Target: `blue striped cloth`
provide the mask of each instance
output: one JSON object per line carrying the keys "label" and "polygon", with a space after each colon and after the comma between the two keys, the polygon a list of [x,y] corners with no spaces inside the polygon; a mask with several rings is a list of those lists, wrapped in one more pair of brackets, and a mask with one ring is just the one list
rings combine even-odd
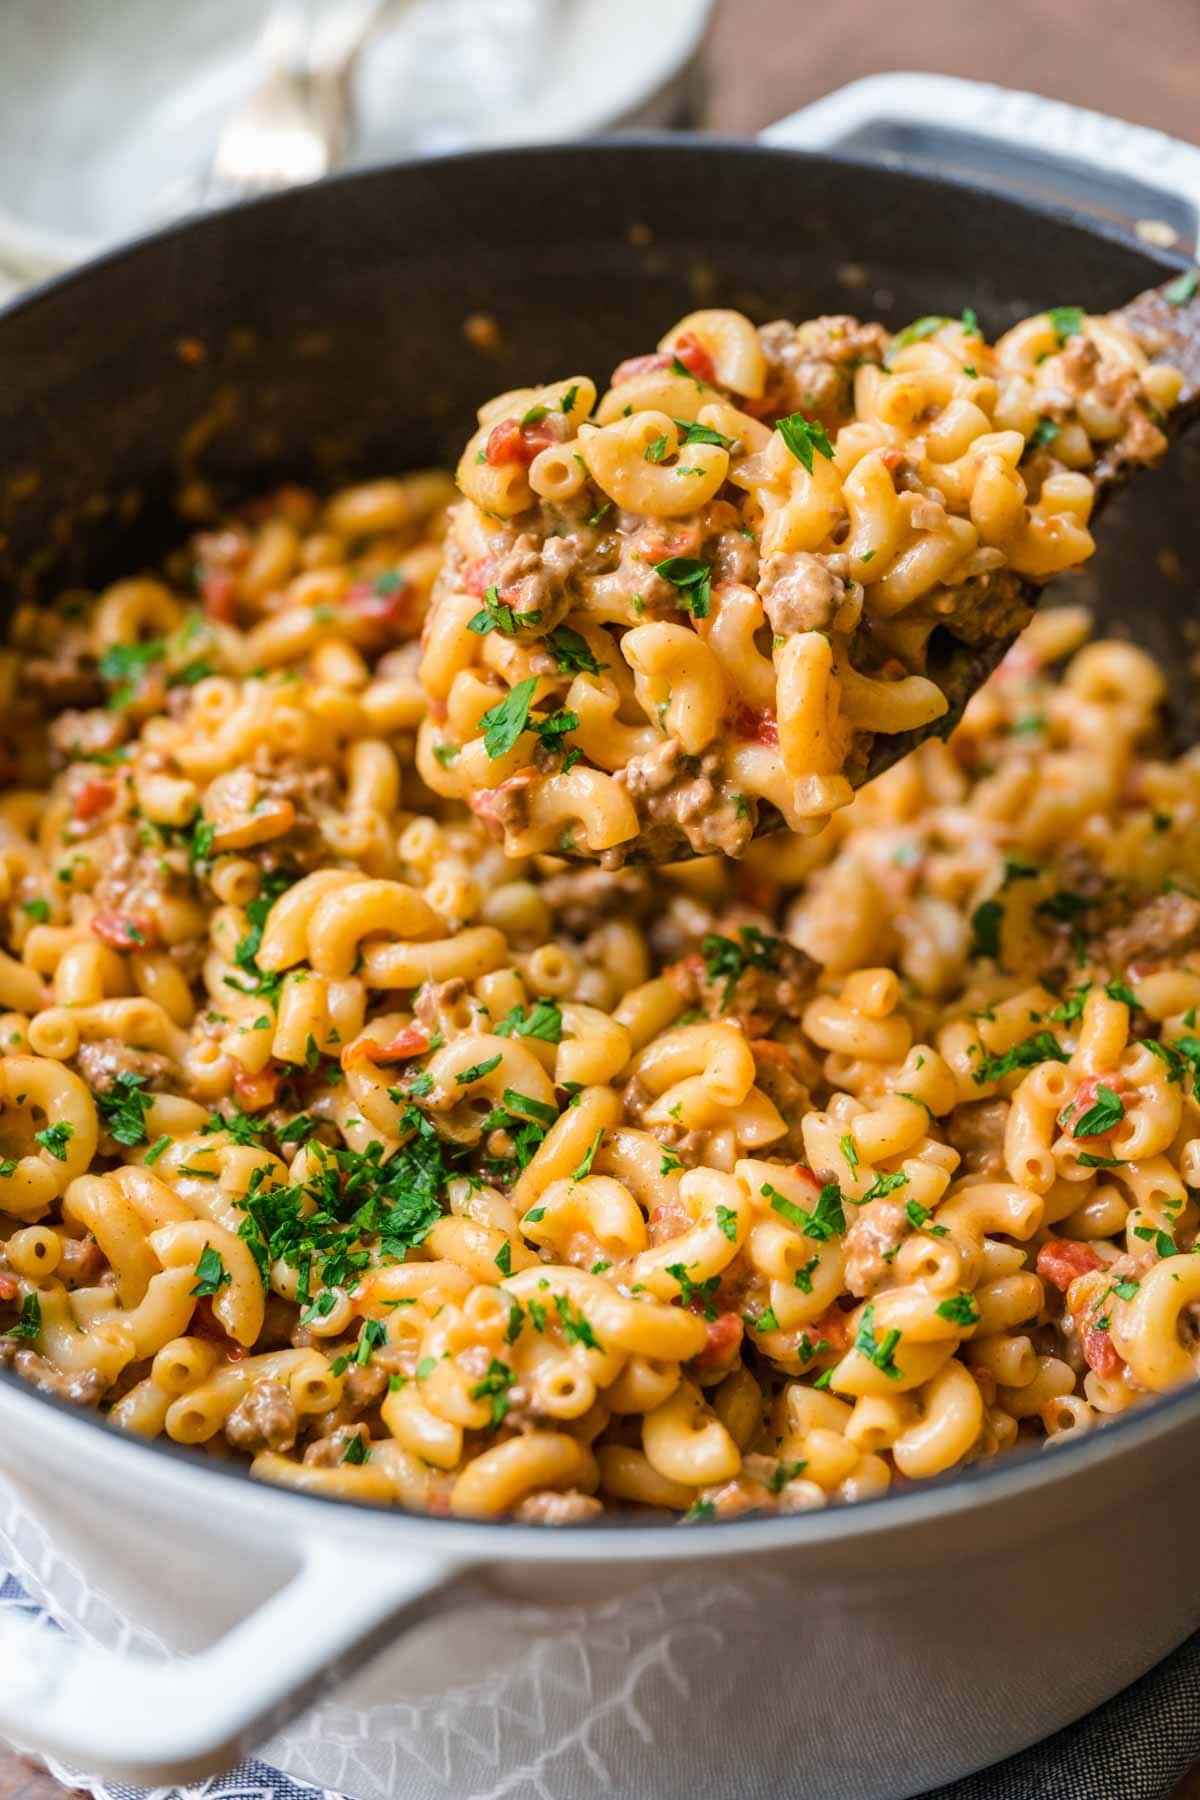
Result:
{"label": "blue striped cloth", "polygon": [[[1084,1720],[1003,1763],[926,1794],[921,1800],[1166,1800],[1189,1766],[1200,1760],[1200,1632],[1165,1661]],[[153,1800],[187,1796],[185,1800],[313,1800],[314,1791],[255,1758],[232,1771],[186,1789],[154,1789]],[[149,1791],[110,1781],[94,1789],[110,1800],[149,1800]],[[0,1605],[21,1605],[39,1612],[10,1575],[0,1581]],[[536,1794],[513,1791],[510,1800],[539,1800]]]}

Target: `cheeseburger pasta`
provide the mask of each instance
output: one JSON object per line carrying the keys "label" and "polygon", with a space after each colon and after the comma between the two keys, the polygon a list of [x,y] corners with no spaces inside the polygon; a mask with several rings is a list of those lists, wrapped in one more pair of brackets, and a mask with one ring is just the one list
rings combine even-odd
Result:
{"label": "cheeseburger pasta", "polygon": [[[1195,1376],[1200,1359],[1200,758],[1162,756],[1162,679],[1139,651],[1101,642],[1073,610],[1039,617],[947,743],[930,741],[807,835],[653,870],[579,867],[547,854],[527,824],[515,833],[528,854],[509,860],[476,815],[441,793],[451,721],[479,720],[532,669],[546,767],[548,721],[587,765],[532,775],[593,784],[588,831],[630,790],[591,756],[612,739],[627,668],[650,697],[659,651],[629,645],[641,629],[679,632],[701,661],[736,607],[761,607],[752,580],[714,583],[685,626],[648,585],[646,626],[623,612],[624,581],[653,527],[625,517],[606,556],[621,567],[595,572],[574,611],[540,590],[484,602],[546,615],[537,646],[506,628],[463,636],[445,715],[423,722],[418,637],[438,564],[450,482],[434,474],[380,481],[322,502],[286,489],[231,517],[208,517],[164,572],[19,611],[2,652],[4,786],[0,793],[0,1359],[38,1389],[96,1410],[115,1426],[327,1495],[549,1524],[625,1509],[685,1520],[795,1510],[883,1494],[1018,1446],[1062,1441]],[[784,411],[799,381],[834,430],[844,384],[838,362],[731,326],[712,374]],[[640,372],[613,392],[671,386],[667,422],[701,406],[761,470],[786,470],[784,439],[693,374]],[[741,544],[756,568],[773,509],[716,497],[737,453],[702,438],[685,449],[716,483],[691,551]],[[1035,509],[1010,545],[1025,564],[1082,546],[1078,515]],[[864,606],[847,552],[762,549]],[[608,481],[581,381],[544,402]],[[936,363],[993,357],[956,323],[918,340],[922,381]],[[1035,349],[1006,389],[1045,403]],[[426,675],[455,660],[440,614],[425,651]],[[1023,327],[1000,356],[1049,343],[1050,322]],[[509,550],[543,583],[551,542]],[[477,464],[519,498],[525,465]],[[1126,432],[1150,432],[1131,376]],[[547,665],[558,650],[579,665],[564,692]],[[1084,427],[1062,411],[1061,433],[1085,461]]]}
{"label": "cheeseburger pasta", "polygon": [[620,364],[602,397],[585,375],[503,395],[486,405],[457,470],[464,499],[454,510],[420,668],[430,713],[418,736],[418,768],[433,792],[464,799],[513,856],[552,851],[619,865],[631,856],[660,860],[709,850],[740,857],[758,831],[815,832],[850,799],[880,738],[932,729],[950,710],[929,639],[958,643],[964,657],[1013,636],[1029,617],[1037,586],[1090,556],[1094,474],[1157,458],[1166,444],[1158,423],[1180,394],[1180,372],[1149,357],[1165,340],[1125,318],[1061,307],[1027,320],[988,346],[970,309],[958,320],[924,317],[896,335],[843,316],[756,328],[739,312],[702,310],[678,322],[654,352]]}

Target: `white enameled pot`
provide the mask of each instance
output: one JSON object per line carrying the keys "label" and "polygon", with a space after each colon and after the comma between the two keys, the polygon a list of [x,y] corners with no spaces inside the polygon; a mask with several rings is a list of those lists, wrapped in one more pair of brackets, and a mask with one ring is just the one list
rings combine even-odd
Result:
{"label": "white enameled pot", "polygon": [[[630,1595],[629,1666],[642,1655],[642,1620],[679,1619],[672,1649],[679,1679],[653,1688],[653,1744],[670,1789],[716,1800],[771,1800],[781,1792],[821,1800],[898,1800],[1004,1757],[1084,1714],[1150,1667],[1200,1625],[1194,1546],[1200,1451],[1200,1388],[1169,1397],[1073,1442],[848,1509],[684,1527],[616,1524],[563,1529],[418,1518],[259,1486],[234,1468],[122,1435],[0,1373],[0,1468],[66,1494],[98,1542],[142,1543],[147,1564],[169,1557],[219,1597],[220,1630],[196,1656],[159,1663],[115,1656],[7,1614],[0,1623],[0,1734],[71,1765],[145,1784],[187,1780],[230,1763],[388,1644],[419,1664],[428,1633],[457,1606],[527,1600],[565,1617],[596,1598]],[[1159,136],[1029,97],[923,76],[862,82],[772,130],[772,142],[822,150],[849,143],[865,155],[929,154],[932,119],[957,133],[955,156],[974,155],[974,172],[1002,182],[996,159],[1031,142],[1056,159],[1078,202],[1087,182],[1149,197],[1137,216],[1194,243],[1200,153]],[[706,1716],[705,1693],[721,1694],[720,1730]]]}

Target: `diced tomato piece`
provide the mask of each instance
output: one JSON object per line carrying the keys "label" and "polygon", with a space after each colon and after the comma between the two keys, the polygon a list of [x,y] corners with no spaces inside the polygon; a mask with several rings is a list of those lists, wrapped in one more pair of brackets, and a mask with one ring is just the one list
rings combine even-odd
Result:
{"label": "diced tomato piece", "polygon": [[491,466],[501,466],[513,463],[520,463],[528,466],[540,452],[558,441],[552,428],[543,420],[530,421],[523,424],[515,418],[508,418],[499,422],[490,432],[485,450],[486,461]]}
{"label": "diced tomato piece", "polygon": [[706,1320],[707,1343],[695,1360],[698,1364],[709,1368],[722,1365],[732,1360],[739,1353],[744,1333],[743,1319],[735,1312],[722,1312],[714,1319]]}
{"label": "diced tomato piece", "polygon": [[806,1328],[812,1342],[817,1343],[822,1339],[826,1339],[833,1351],[840,1355],[849,1349],[852,1341],[848,1316],[835,1301],[830,1307]]}
{"label": "diced tomato piece", "polygon": [[710,383],[715,383],[715,369],[711,356],[692,331],[682,333],[672,349],[640,355],[623,360],[613,372],[610,385],[615,387],[643,375],[669,369],[676,358],[698,379]]}
{"label": "diced tomato piece", "polygon": [[537,771],[531,766],[520,770],[495,787],[481,790],[468,797],[468,806],[482,822],[497,831],[503,831],[503,823],[500,817],[501,797],[525,787],[537,777]]}
{"label": "diced tomato piece", "polygon": [[95,913],[90,922],[90,931],[119,953],[158,947],[159,939],[156,921],[141,913],[123,914],[111,911]]}
{"label": "diced tomato piece", "polygon": [[17,1281],[7,1274],[0,1274],[0,1302],[8,1302],[14,1299],[20,1290]]}
{"label": "diced tomato piece", "polygon": [[400,577],[394,586],[389,584],[381,588],[375,580],[356,583],[350,588],[343,602],[343,610],[351,620],[370,628],[372,635],[382,639],[408,634],[414,622],[414,604],[417,589]]}
{"label": "diced tomato piece", "polygon": [[716,378],[715,367],[711,356],[692,331],[686,331],[677,339],[673,349],[668,355],[679,360],[698,380],[713,384]]}
{"label": "diced tomato piece", "polygon": [[218,1346],[226,1357],[235,1361],[243,1360],[248,1351],[227,1334],[214,1315],[210,1297],[204,1296],[198,1300],[188,1327],[188,1332]]}
{"label": "diced tomato piece", "polygon": [[282,1065],[276,1062],[270,1062],[258,1074],[252,1074],[237,1065],[233,1081],[234,1091],[242,1110],[255,1111],[274,1104],[279,1086],[284,1071]]}
{"label": "diced tomato piece", "polygon": [[670,366],[671,358],[668,353],[656,352],[632,357],[624,360],[614,369],[609,385],[615,387],[645,374],[657,372],[666,369]]}
{"label": "diced tomato piece", "polygon": [[90,822],[99,816],[111,806],[116,796],[115,784],[109,781],[94,778],[88,780],[75,792],[72,807],[74,817],[81,822]]}
{"label": "diced tomato piece", "polygon": [[1082,1323],[1079,1333],[1080,1344],[1085,1360],[1092,1369],[1103,1377],[1112,1378],[1120,1374],[1124,1366],[1124,1361],[1112,1340],[1110,1332],[1088,1323]]}
{"label": "diced tomato piece", "polygon": [[894,475],[904,462],[904,454],[898,449],[887,449],[881,452],[880,460],[889,473]]}
{"label": "diced tomato piece", "polygon": [[1078,1276],[1103,1268],[1103,1260],[1088,1243],[1063,1238],[1048,1241],[1039,1250],[1036,1261],[1036,1274],[1064,1293]]}
{"label": "diced tomato piece", "polygon": [[1078,1138],[1082,1135],[1085,1141],[1105,1135],[1104,1131],[1079,1134],[1078,1127],[1097,1100],[1099,1087],[1103,1086],[1123,1098],[1128,1089],[1121,1076],[1092,1075],[1085,1078],[1080,1084],[1072,1100],[1057,1121],[1064,1131],[1070,1131],[1071,1135]]}
{"label": "diced tomato piece", "polygon": [[233,624],[236,617],[236,588],[233,576],[224,570],[213,570],[202,575],[200,581],[200,593],[203,610],[207,617],[220,623]]}
{"label": "diced tomato piece", "polygon": [[739,738],[774,747],[779,745],[779,733],[777,717],[771,711],[753,709],[743,704],[738,707],[733,720],[734,735]]}
{"label": "diced tomato piece", "polygon": [[752,1047],[756,1061],[791,1069],[793,1060],[792,1053],[787,1045],[760,1036],[755,1038]]}
{"label": "diced tomato piece", "polygon": [[496,559],[491,555],[475,557],[463,564],[461,572],[461,582],[465,591],[478,598],[482,598],[487,588],[495,583]]}
{"label": "diced tomato piece", "polygon": [[429,1048],[429,1038],[420,1026],[408,1026],[390,1040],[383,1042],[367,1037],[361,1037],[353,1041],[342,1054],[341,1061],[343,1068],[350,1068],[354,1062],[364,1061],[376,1064],[384,1064],[402,1061],[424,1054]]}

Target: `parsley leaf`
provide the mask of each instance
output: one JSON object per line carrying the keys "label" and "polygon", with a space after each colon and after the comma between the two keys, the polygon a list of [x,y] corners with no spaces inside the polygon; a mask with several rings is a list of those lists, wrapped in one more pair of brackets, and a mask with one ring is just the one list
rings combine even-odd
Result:
{"label": "parsley leaf", "polygon": [[816,1206],[811,1213],[785,1197],[769,1183],[764,1183],[760,1191],[770,1202],[771,1208],[794,1225],[813,1241],[824,1242],[845,1232],[846,1226],[841,1190],[836,1183],[828,1183],[821,1189]]}
{"label": "parsley leaf", "polygon": [[898,1329],[888,1330],[881,1340],[876,1340],[874,1329],[874,1302],[864,1308],[854,1342],[854,1348],[890,1379],[899,1380],[903,1373],[894,1361],[894,1351],[902,1336]]}
{"label": "parsley leaf", "polygon": [[1072,1136],[1078,1139],[1098,1136],[1110,1130],[1125,1117],[1125,1108],[1121,1099],[1111,1087],[1101,1084],[1097,1086],[1095,1103],[1071,1126]]}
{"label": "parsley leaf", "polygon": [[42,1328],[40,1300],[36,1293],[30,1293],[22,1299],[17,1322],[3,1335],[10,1337],[34,1342],[39,1336]]}
{"label": "parsley leaf", "polygon": [[652,565],[657,573],[677,589],[677,604],[696,619],[706,619],[711,609],[711,565],[694,558],[673,556]]}
{"label": "parsley leaf", "polygon": [[969,957],[988,957],[998,961],[1000,954],[1000,932],[1005,910],[999,900],[989,899],[980,903],[974,910],[971,916],[973,936],[968,952]]}
{"label": "parsley leaf", "polygon": [[489,759],[494,760],[511,750],[526,727],[532,698],[537,685],[537,676],[531,676],[517,683],[503,700],[482,714],[480,723],[483,728],[486,753]]}
{"label": "parsley leaf", "polygon": [[1082,329],[1084,317],[1083,309],[1078,306],[1058,306],[1047,310],[1047,316],[1059,345],[1064,345],[1071,336],[1079,334]]}
{"label": "parsley leaf", "polygon": [[751,967],[770,972],[778,969],[782,940],[767,935],[756,927],[748,926],[739,929],[740,945],[732,939],[715,933],[706,934],[701,947],[709,980],[725,979],[725,986],[720,1004],[723,1011],[728,1009],[738,981],[745,970]]}
{"label": "parsley leaf", "polygon": [[563,1027],[562,1015],[557,998],[538,998],[527,1015],[523,1005],[515,1005],[505,1018],[495,1026],[496,1035],[526,1037],[556,1044],[561,1042]]}
{"label": "parsley leaf", "polygon": [[489,586],[484,593],[484,607],[469,620],[467,629],[477,635],[486,636],[496,629],[505,635],[514,636],[521,630],[539,624],[542,618],[541,611],[516,612],[512,606],[500,601],[496,586]]}
{"label": "parsley leaf", "polygon": [[942,1301],[936,1307],[936,1315],[964,1328],[978,1323],[980,1316],[978,1307],[973,1296],[964,1292]]}
{"label": "parsley leaf", "polygon": [[70,1123],[63,1121],[48,1126],[34,1133],[35,1140],[40,1144],[56,1159],[63,1163],[67,1161],[67,1143],[73,1135],[73,1128]]}
{"label": "parsley leaf", "polygon": [[985,1056],[973,1073],[973,1080],[980,1085],[1002,1078],[1018,1069],[1032,1067],[1044,1061],[1066,1062],[1070,1059],[1051,1032],[1042,1031],[1015,1045],[1001,1056]]}
{"label": "parsley leaf", "polygon": [[116,1075],[108,1091],[95,1096],[97,1106],[110,1134],[117,1142],[127,1146],[134,1146],[147,1140],[146,1115],[152,1104],[152,1097],[143,1092],[146,1077],[124,1071]]}
{"label": "parsley leaf", "polygon": [[598,675],[607,666],[597,661],[582,634],[567,626],[561,624],[549,633],[545,641],[555,660],[559,669],[565,672],[580,671]]}
{"label": "parsley leaf", "polygon": [[1195,267],[1182,273],[1163,289],[1164,297],[1174,306],[1184,306],[1195,296],[1200,285],[1200,272]]}
{"label": "parsley leaf", "polygon": [[803,413],[795,412],[777,421],[776,427],[790,452],[811,475],[814,465],[814,451],[832,461],[834,451],[824,427],[820,422],[807,419]]}
{"label": "parsley leaf", "polygon": [[512,1368],[500,1359],[493,1357],[484,1376],[476,1386],[471,1389],[471,1399],[489,1399],[491,1408],[491,1428],[496,1428],[502,1423],[509,1409],[508,1392],[515,1385],[517,1378]]}
{"label": "parsley leaf", "polygon": [[211,1245],[205,1247],[200,1256],[194,1272],[197,1277],[197,1284],[190,1292],[193,1296],[208,1297],[215,1296],[223,1285],[229,1284],[232,1278],[225,1268],[220,1254]]}

